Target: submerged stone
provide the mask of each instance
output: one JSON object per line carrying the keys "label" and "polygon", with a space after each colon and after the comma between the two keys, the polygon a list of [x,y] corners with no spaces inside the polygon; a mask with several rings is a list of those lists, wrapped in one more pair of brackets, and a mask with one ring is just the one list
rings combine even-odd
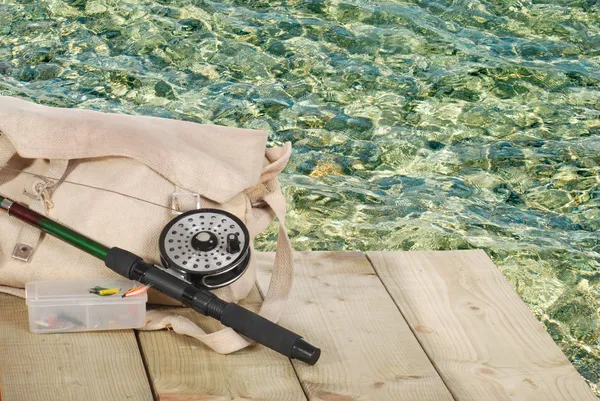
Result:
{"label": "submerged stone", "polygon": [[374,126],[373,122],[370,119],[362,117],[357,117],[353,118],[349,118],[347,121],[349,129],[354,130],[358,132],[363,132],[371,130]]}
{"label": "submerged stone", "polygon": [[0,74],[7,74],[11,67],[10,64],[4,62],[0,62]]}
{"label": "submerged stone", "polygon": [[39,76],[39,71],[32,67],[26,67],[22,69],[20,74],[19,77],[21,81],[32,81],[38,78]]}
{"label": "submerged stone", "polygon": [[202,28],[202,24],[200,20],[191,18],[187,19],[186,19],[179,21],[179,23],[185,31],[191,31],[198,30]]}
{"label": "submerged stone", "polygon": [[426,141],[425,145],[430,149],[434,150],[438,150],[443,149],[446,145],[441,142],[437,141],[429,140],[431,141]]}
{"label": "submerged stone", "polygon": [[154,88],[156,96],[166,98],[172,100],[176,98],[172,87],[167,83],[163,81],[160,81],[156,83]]}
{"label": "submerged stone", "polygon": [[49,63],[47,64],[43,64],[38,66],[37,69],[39,73],[39,79],[45,80],[55,78],[60,74],[61,68],[59,65]]}

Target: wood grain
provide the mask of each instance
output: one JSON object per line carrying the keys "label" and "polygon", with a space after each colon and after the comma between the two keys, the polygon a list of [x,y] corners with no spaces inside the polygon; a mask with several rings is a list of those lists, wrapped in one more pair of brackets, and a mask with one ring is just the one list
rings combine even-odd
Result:
{"label": "wood grain", "polygon": [[27,308],[23,299],[0,293],[0,366],[3,401],[62,401],[66,400],[89,401],[103,400],[120,401],[128,400],[137,401],[152,400],[152,395],[133,331],[122,331],[58,334],[33,334],[29,332]]}
{"label": "wood grain", "polygon": [[[248,348],[229,355],[221,355],[214,352],[197,340],[165,330],[152,332],[138,332],[139,340],[155,392],[159,401],[214,401],[247,400],[302,401],[307,400],[288,359],[262,346],[253,345]],[[187,317],[209,331],[213,331],[222,327],[216,320],[207,318],[188,308],[174,308],[166,310]],[[253,310],[257,310],[261,297],[256,287],[249,296],[241,305]]]}
{"label": "wood grain", "polygon": [[590,389],[500,272],[483,251],[437,251],[433,252],[368,252],[369,257],[380,277],[408,321],[423,347],[436,366],[457,401],[509,401],[598,401]]}
{"label": "wood grain", "polygon": [[[405,321],[364,255],[359,253],[341,252],[295,253],[295,280],[292,295],[280,323],[301,335],[322,349],[321,360],[313,367],[294,360],[294,365],[305,390],[311,400],[334,401],[363,401],[370,400],[451,401],[452,397],[413,335]],[[259,254],[259,284],[263,294],[267,291],[274,254]]]}

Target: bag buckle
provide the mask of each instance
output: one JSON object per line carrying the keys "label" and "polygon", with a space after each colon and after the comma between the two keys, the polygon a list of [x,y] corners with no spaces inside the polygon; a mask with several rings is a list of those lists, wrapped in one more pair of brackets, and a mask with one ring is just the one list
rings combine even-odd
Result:
{"label": "bag buckle", "polygon": [[181,192],[176,192],[172,194],[171,209],[171,213],[175,215],[179,215],[185,213],[181,209],[181,203],[180,198],[185,197],[192,197],[195,201],[196,209],[201,209],[201,199],[199,193]]}

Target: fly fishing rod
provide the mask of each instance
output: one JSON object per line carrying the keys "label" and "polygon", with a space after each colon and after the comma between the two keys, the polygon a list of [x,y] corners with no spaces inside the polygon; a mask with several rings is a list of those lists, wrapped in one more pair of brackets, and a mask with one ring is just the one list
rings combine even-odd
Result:
{"label": "fly fishing rod", "polygon": [[250,239],[247,227],[235,216],[219,209],[199,209],[179,215],[164,228],[159,241],[161,257],[164,267],[145,262],[142,258],[128,251],[115,247],[110,248],[7,198],[0,196],[0,209],[12,216],[49,234],[103,261],[107,267],[127,278],[148,285],[202,314],[216,319],[240,334],[290,358],[314,365],[320,357],[320,349],[308,343],[300,336],[234,303],[225,302],[208,290],[232,284],[246,271],[250,258]]}

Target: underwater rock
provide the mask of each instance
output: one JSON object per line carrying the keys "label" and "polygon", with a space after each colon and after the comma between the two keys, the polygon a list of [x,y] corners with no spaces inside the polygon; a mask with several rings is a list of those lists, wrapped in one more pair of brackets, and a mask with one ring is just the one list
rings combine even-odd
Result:
{"label": "underwater rock", "polygon": [[170,38],[164,47],[165,55],[169,56],[174,62],[181,62],[185,60],[193,60],[195,55],[197,55],[197,51],[190,43],[186,41],[182,38]]}
{"label": "underwater rock", "polygon": [[38,78],[39,76],[39,71],[33,67],[26,67],[21,70],[19,77],[20,80],[23,81],[27,82],[28,81],[32,81]]}
{"label": "underwater rock", "polygon": [[110,74],[110,79],[112,83],[124,85],[130,89],[137,89],[142,87],[142,83],[140,79],[134,76],[121,71],[111,71]]}
{"label": "underwater rock", "polygon": [[280,111],[293,105],[292,101],[286,99],[276,98],[267,98],[263,99],[259,99],[255,102],[260,105],[261,110],[267,115],[276,116]]}
{"label": "underwater rock", "polygon": [[92,15],[101,14],[107,12],[108,10],[107,6],[103,3],[99,1],[90,1],[92,2],[87,2],[85,9],[87,14]]}
{"label": "underwater rock", "polygon": [[121,31],[116,29],[112,29],[100,33],[99,35],[107,39],[114,39],[122,35]]}
{"label": "underwater rock", "polygon": [[54,54],[54,50],[49,47],[38,47],[28,51],[23,54],[23,58],[27,63],[34,64],[49,62],[53,58]]}
{"label": "underwater rock", "polygon": [[466,125],[472,127],[480,127],[485,126],[488,122],[488,118],[487,118],[485,110],[480,108],[473,108],[464,112],[460,117],[460,121]]}
{"label": "underwater rock", "polygon": [[267,49],[267,51],[275,55],[280,56],[285,56],[291,54],[291,53],[286,47],[284,43],[280,41],[274,41]]}
{"label": "underwater rock", "polygon": [[88,1],[86,0],[64,0],[67,4],[80,10],[85,10]]}
{"label": "underwater rock", "polygon": [[343,23],[353,23],[357,21],[361,21],[366,20],[372,17],[375,11],[375,7],[361,6],[345,3],[335,3],[331,6],[337,6],[337,8],[332,10],[332,14],[337,18],[337,20]]}
{"label": "underwater rock", "polygon": [[594,316],[598,310],[586,295],[580,293],[580,291],[575,291],[563,295],[547,313],[553,319],[561,322],[564,328],[568,328],[568,332],[574,337],[580,340],[588,342],[597,340],[600,335],[600,327],[588,316]]}
{"label": "underwater rock", "polygon": [[588,209],[581,214],[580,223],[585,229],[592,231],[600,231],[600,209]]}
{"label": "underwater rock", "polygon": [[317,165],[309,175],[315,177],[321,177],[327,175],[342,175],[343,171],[342,167],[335,163],[331,161],[327,160],[319,161]]}
{"label": "underwater rock", "polygon": [[314,160],[307,160],[297,164],[295,169],[296,173],[306,175],[310,175],[317,167],[317,162]]}
{"label": "underwater rock", "polygon": [[293,38],[302,36],[305,32],[303,25],[296,21],[292,20],[293,21],[282,21],[275,25],[269,25],[263,32],[265,33],[262,35],[265,39],[268,38],[276,38],[279,40],[287,40]]}
{"label": "underwater rock", "polygon": [[521,196],[512,190],[511,190],[510,186],[504,183],[498,185],[493,188],[493,192],[500,195],[504,197],[505,202],[511,205],[516,205],[522,203]]}
{"label": "underwater rock", "polygon": [[567,191],[541,188],[536,191],[528,194],[527,195],[528,204],[534,207],[555,211],[564,207],[572,201],[571,200]]}
{"label": "underwater rock", "polygon": [[299,99],[313,92],[313,87],[309,84],[300,80],[292,81],[293,82],[284,83],[284,91],[294,98]]}
{"label": "underwater rock", "polygon": [[352,130],[361,133],[363,133],[371,130],[374,126],[373,122],[370,119],[362,117],[354,117],[347,120],[348,127]]}
{"label": "underwater rock", "polygon": [[489,148],[488,156],[492,170],[497,170],[510,167],[521,166],[525,166],[525,161],[524,163],[525,156],[522,150],[509,142],[498,141],[500,142],[494,142]]}
{"label": "underwater rock", "polygon": [[354,140],[356,141],[348,141],[339,145],[333,146],[332,150],[337,153],[348,156],[352,156],[364,163],[365,167],[373,168],[380,162],[381,152],[377,144],[370,141]]}
{"label": "underwater rock", "polygon": [[326,12],[327,6],[327,1],[325,0],[307,0],[302,2],[305,8],[312,12],[319,14],[322,14]]}
{"label": "underwater rock", "polygon": [[443,149],[446,145],[438,141],[430,140],[428,141],[426,141],[425,146],[430,149],[434,150],[438,150]]}
{"label": "underwater rock", "polygon": [[188,31],[193,31],[198,30],[202,28],[202,24],[200,20],[191,18],[190,18],[179,21],[179,23],[182,27],[183,30]]}
{"label": "underwater rock", "polygon": [[163,81],[160,81],[156,83],[154,88],[156,96],[164,98],[171,100],[175,100],[176,97],[172,87],[167,83]]}
{"label": "underwater rock", "polygon": [[8,73],[11,67],[9,63],[4,62],[0,62],[0,74],[4,75]]}
{"label": "underwater rock", "polygon": [[325,40],[329,41],[343,48],[349,48],[353,46],[356,42],[354,35],[344,28],[335,26],[324,32],[326,33],[324,36]]}
{"label": "underwater rock", "polygon": [[49,63],[46,64],[38,65],[37,69],[39,73],[38,78],[39,79],[44,80],[56,78],[60,73],[61,69],[60,65]]}
{"label": "underwater rock", "polygon": [[174,19],[178,19],[180,17],[181,13],[176,9],[168,7],[153,7],[151,10],[152,13],[157,15]]}
{"label": "underwater rock", "polygon": [[349,128],[348,117],[344,115],[338,115],[326,122],[324,128],[330,131],[344,131],[348,129]]}
{"label": "underwater rock", "polygon": [[394,142],[380,144],[383,149],[381,157],[382,162],[387,164],[394,169],[408,164],[412,162],[418,150],[416,146],[406,141],[395,141]]}

